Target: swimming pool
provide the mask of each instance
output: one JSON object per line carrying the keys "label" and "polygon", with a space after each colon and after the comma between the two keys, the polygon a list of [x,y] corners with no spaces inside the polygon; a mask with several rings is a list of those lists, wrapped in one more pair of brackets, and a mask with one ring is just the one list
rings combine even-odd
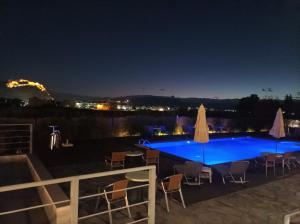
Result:
{"label": "swimming pool", "polygon": [[261,155],[261,153],[265,152],[276,153],[281,153],[295,151],[300,151],[300,142],[290,141],[281,141],[265,139],[250,137],[240,137],[236,138],[229,138],[213,139],[208,142],[204,144],[198,143],[191,141],[179,141],[156,143],[144,144],[146,147],[159,150],[159,151],[180,157],[185,159],[194,161],[198,162],[202,162],[208,165],[213,165],[222,163],[254,158]]}

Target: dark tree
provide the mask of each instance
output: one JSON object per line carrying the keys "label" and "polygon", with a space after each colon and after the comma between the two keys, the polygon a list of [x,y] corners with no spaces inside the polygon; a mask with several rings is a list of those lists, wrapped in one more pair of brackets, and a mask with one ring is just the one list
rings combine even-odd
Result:
{"label": "dark tree", "polygon": [[237,106],[237,111],[240,115],[247,116],[253,116],[256,105],[259,101],[259,99],[258,95],[254,94],[252,94],[248,97],[241,98]]}
{"label": "dark tree", "polygon": [[283,108],[285,112],[289,115],[293,113],[294,113],[294,103],[292,95],[286,95],[283,103]]}

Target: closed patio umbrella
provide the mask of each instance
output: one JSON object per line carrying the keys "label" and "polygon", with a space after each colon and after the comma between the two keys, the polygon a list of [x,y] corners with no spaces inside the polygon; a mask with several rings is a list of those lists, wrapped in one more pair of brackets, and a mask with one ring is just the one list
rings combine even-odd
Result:
{"label": "closed patio umbrella", "polygon": [[198,110],[197,118],[196,122],[195,127],[194,141],[196,142],[203,143],[207,143],[209,140],[209,136],[207,123],[206,118],[206,114],[204,106],[203,107],[202,103]]}
{"label": "closed patio umbrella", "polygon": [[[196,142],[203,143],[207,143],[209,140],[209,136],[207,123],[206,118],[206,112],[204,106],[201,104],[198,110],[197,118],[196,122],[195,127],[194,141]],[[203,149],[203,164],[204,162],[204,147]]]}
{"label": "closed patio umbrella", "polygon": [[[283,114],[281,108],[279,108],[276,114],[276,116],[272,127],[269,132],[269,134],[275,138],[279,139],[285,137],[284,123]],[[277,151],[277,143],[276,145],[276,153]]]}
{"label": "closed patio umbrella", "polygon": [[176,119],[175,130],[175,134],[179,134],[177,135],[183,134],[182,120],[181,119],[177,114]]}

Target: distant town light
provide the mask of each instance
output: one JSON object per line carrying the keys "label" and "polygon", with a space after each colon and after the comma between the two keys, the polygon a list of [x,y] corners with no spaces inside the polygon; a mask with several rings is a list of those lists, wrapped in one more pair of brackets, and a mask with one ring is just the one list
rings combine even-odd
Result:
{"label": "distant town light", "polygon": [[97,104],[96,106],[96,110],[110,110],[110,107],[108,105],[102,104]]}

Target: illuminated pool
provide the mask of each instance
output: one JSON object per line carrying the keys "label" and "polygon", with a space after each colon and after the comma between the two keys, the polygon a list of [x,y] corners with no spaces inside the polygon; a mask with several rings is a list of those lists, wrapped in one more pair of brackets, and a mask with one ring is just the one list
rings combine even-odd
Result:
{"label": "illuminated pool", "polygon": [[189,160],[200,162],[210,165],[253,158],[260,156],[264,152],[276,153],[281,153],[293,151],[300,151],[300,142],[288,141],[280,141],[249,137],[239,137],[237,138],[231,138],[211,139],[208,143],[204,144],[198,143],[191,141],[180,141],[168,142],[156,143],[144,144],[144,146],[154,149]]}

